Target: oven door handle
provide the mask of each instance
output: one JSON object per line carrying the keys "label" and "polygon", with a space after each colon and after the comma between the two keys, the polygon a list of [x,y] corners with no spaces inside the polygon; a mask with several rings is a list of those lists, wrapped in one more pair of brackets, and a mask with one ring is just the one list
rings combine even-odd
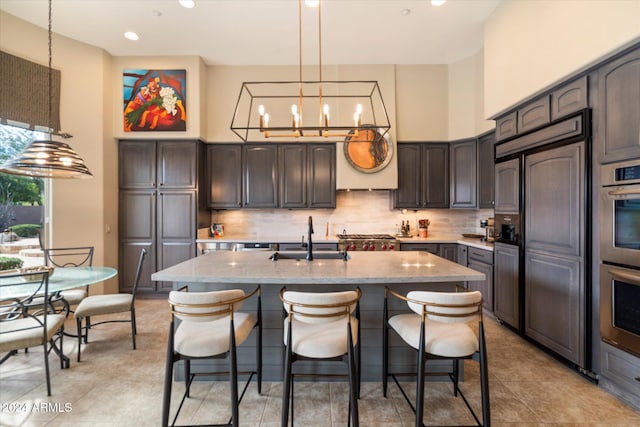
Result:
{"label": "oven door handle", "polygon": [[610,269],[609,272],[614,279],[621,281],[625,281],[625,282],[640,286],[640,275],[631,273],[625,271],[614,269]]}
{"label": "oven door handle", "polygon": [[638,188],[626,188],[628,189],[624,189],[612,190],[608,192],[608,195],[613,196],[635,195],[640,195],[640,189]]}

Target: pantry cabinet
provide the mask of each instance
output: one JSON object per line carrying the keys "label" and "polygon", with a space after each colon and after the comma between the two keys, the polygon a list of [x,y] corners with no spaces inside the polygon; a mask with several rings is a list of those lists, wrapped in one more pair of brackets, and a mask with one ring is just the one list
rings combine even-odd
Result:
{"label": "pantry cabinet", "polygon": [[171,290],[172,284],[168,282],[153,282],[150,274],[196,256],[196,228],[208,225],[208,216],[199,197],[198,182],[203,170],[202,159],[202,144],[197,141],[159,141],[121,140],[119,144],[119,272],[120,290],[124,292],[130,291],[134,281],[140,251],[143,247],[148,251],[143,267],[139,287],[142,292],[165,292]]}

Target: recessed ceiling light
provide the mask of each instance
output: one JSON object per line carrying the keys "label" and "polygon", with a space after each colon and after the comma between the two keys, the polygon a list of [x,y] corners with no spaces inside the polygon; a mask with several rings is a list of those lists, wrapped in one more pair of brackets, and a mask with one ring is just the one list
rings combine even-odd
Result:
{"label": "recessed ceiling light", "polygon": [[179,3],[182,7],[187,8],[191,8],[195,7],[195,1],[193,0],[179,0]]}
{"label": "recessed ceiling light", "polygon": [[139,37],[137,33],[130,31],[128,31],[124,33],[125,38],[129,39],[130,40],[135,41],[139,40]]}
{"label": "recessed ceiling light", "polygon": [[401,15],[406,16],[410,14],[411,13],[411,9],[406,8],[401,10]]}
{"label": "recessed ceiling light", "polygon": [[431,0],[432,7],[433,6],[439,6],[443,5],[446,1],[447,0]]}
{"label": "recessed ceiling light", "polygon": [[319,0],[305,0],[305,4],[309,7],[317,7],[319,4]]}

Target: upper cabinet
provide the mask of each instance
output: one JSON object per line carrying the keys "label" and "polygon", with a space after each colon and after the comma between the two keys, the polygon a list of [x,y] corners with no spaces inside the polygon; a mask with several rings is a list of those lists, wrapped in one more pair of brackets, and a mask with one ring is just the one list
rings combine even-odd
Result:
{"label": "upper cabinet", "polygon": [[477,141],[474,137],[474,139],[459,141],[451,143],[450,148],[450,175],[451,179],[450,208],[478,208],[477,195]]}
{"label": "upper cabinet", "polygon": [[494,167],[495,163],[494,158],[494,153],[495,131],[480,136],[478,140],[478,204],[479,208],[494,208]]}
{"label": "upper cabinet", "polygon": [[592,99],[594,116],[593,129],[593,141],[597,145],[601,162],[605,163],[636,158],[640,158],[640,49],[636,49],[625,55],[602,66],[593,73],[594,84],[592,84],[593,94]]}
{"label": "upper cabinet", "polygon": [[393,208],[417,209],[422,208],[449,208],[449,143],[399,143],[397,148],[398,162],[398,189],[393,191]]}
{"label": "upper cabinet", "polygon": [[519,188],[520,176],[519,159],[516,158],[495,164],[495,213],[510,214],[519,214],[519,200],[520,192]]}
{"label": "upper cabinet", "polygon": [[247,208],[277,208],[278,200],[277,180],[278,174],[278,164],[277,145],[267,144],[244,145],[243,160],[243,206]]}
{"label": "upper cabinet", "polygon": [[495,135],[496,141],[502,141],[526,133],[588,107],[588,76],[581,76],[558,87],[521,105],[515,110],[496,118],[496,130]]}
{"label": "upper cabinet", "polygon": [[335,144],[326,143],[282,144],[210,144],[207,149],[209,208],[214,209],[262,208],[334,208],[336,191]]}
{"label": "upper cabinet", "polygon": [[120,168],[119,175],[120,188],[127,189],[145,189],[157,187],[168,188],[190,188],[194,190],[197,186],[196,143],[192,141],[164,141],[154,142],[134,140],[124,140],[120,142],[119,149]]}
{"label": "upper cabinet", "polygon": [[220,209],[227,209],[240,208],[242,205],[242,145],[238,144],[211,144],[207,146],[207,178],[208,204],[209,208]]}

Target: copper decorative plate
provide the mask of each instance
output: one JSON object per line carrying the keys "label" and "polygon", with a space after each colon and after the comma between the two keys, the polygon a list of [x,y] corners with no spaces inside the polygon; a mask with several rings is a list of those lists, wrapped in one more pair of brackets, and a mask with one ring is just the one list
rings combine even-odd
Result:
{"label": "copper decorative plate", "polygon": [[393,145],[388,134],[382,135],[377,129],[371,128],[358,131],[358,135],[349,136],[345,138],[344,147],[344,154],[349,163],[356,169],[362,172],[369,173],[373,173],[381,170],[389,164],[393,154]]}

